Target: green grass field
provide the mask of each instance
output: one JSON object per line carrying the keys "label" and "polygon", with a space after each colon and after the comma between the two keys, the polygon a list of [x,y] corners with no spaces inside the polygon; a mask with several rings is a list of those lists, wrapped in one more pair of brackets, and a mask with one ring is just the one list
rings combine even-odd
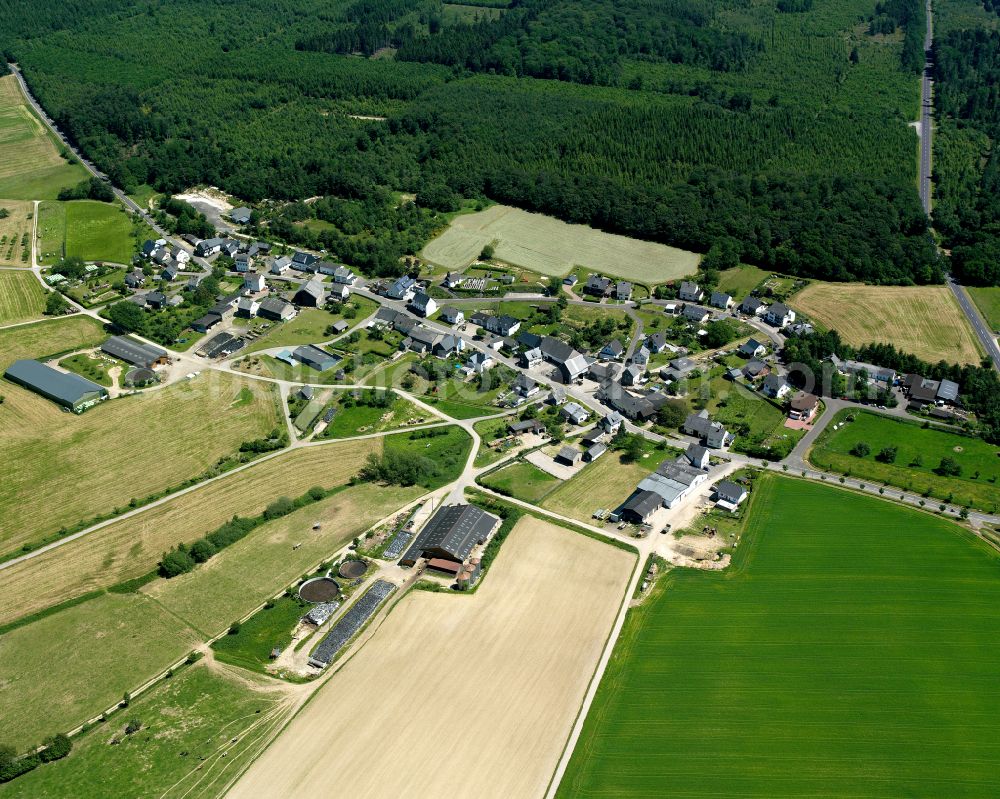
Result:
{"label": "green grass field", "polygon": [[109,374],[110,369],[114,368],[114,364],[103,358],[80,353],[63,359],[58,363],[62,368],[76,373],[92,381],[110,388],[114,382]]}
{"label": "green grass field", "polygon": [[237,633],[224,636],[211,645],[216,657],[220,661],[252,671],[266,673],[265,668],[271,661],[270,654],[277,645],[284,649],[291,643],[291,635],[302,616],[308,612],[312,605],[296,597],[283,596],[274,602],[272,606],[264,608],[242,623]]}
{"label": "green grass field", "polygon": [[788,454],[805,432],[784,428],[786,414],[764,398],[744,387],[722,377],[716,377],[710,383],[713,398],[709,403],[708,408],[713,418],[727,425],[738,436],[733,448],[738,451],[764,455],[765,450],[772,453],[771,457],[782,457]]}
{"label": "green grass field", "polygon": [[0,371],[4,369],[16,360],[25,358],[46,359],[77,350],[97,346],[109,337],[101,324],[91,317],[78,315],[49,320],[0,331]]}
{"label": "green grass field", "polygon": [[104,261],[129,265],[136,250],[136,235],[133,231],[133,219],[120,205],[88,200],[65,202],[46,202],[41,204],[39,211],[38,229],[39,237],[39,264],[55,264],[63,256],[64,247],[66,256],[78,256],[87,261]]}
{"label": "green grass field", "polygon": [[[246,382],[220,372],[158,390],[104,402],[79,416],[63,412],[56,404],[9,382],[3,386],[5,401],[0,408],[0,516],[5,520],[0,538],[0,550],[5,552],[55,533],[61,528],[127,506],[132,498],[140,499],[206,473],[219,459],[234,454],[242,442],[263,436],[281,424],[275,387],[254,382],[254,403],[234,407]],[[56,326],[56,321],[39,327]]]}
{"label": "green grass field", "polygon": [[[264,680],[246,674],[232,675],[229,670],[201,663],[181,669],[177,674],[134,700],[130,706],[75,740],[73,750],[69,758],[49,764],[0,787],[0,798],[62,799],[68,796],[82,797],[215,796],[223,790],[228,780],[259,751],[261,738],[272,731],[285,719],[288,707],[279,694],[268,691]],[[123,729],[131,719],[138,719],[143,726],[139,732],[127,737]]]}
{"label": "green grass field", "polygon": [[541,505],[547,509],[583,521],[589,521],[597,509],[613,510],[626,500],[638,484],[675,451],[659,451],[648,442],[646,457],[630,464],[621,463],[619,452],[610,451],[585,467],[569,480],[564,482],[554,491],[547,495]]}
{"label": "green grass field", "polygon": [[361,405],[343,406],[342,402],[335,399],[338,408],[335,416],[319,436],[323,439],[332,438],[344,438],[396,429],[416,420],[427,421],[440,421],[435,417],[419,408],[412,403],[397,395],[391,406],[386,408]]}
{"label": "green grass field", "polygon": [[[930,496],[937,499],[952,497],[952,501],[964,505],[968,503],[992,513],[1000,502],[1000,488],[996,485],[1000,476],[1000,462],[996,448],[977,438],[963,436],[932,428],[924,429],[919,422],[908,422],[865,412],[853,412],[854,420],[834,432],[832,424],[844,421],[850,413],[842,411],[831,421],[809,453],[809,461],[819,467],[897,486],[919,493],[930,491]],[[945,457],[951,458],[961,466],[962,472],[957,476],[940,476],[933,471]],[[883,448],[893,446],[898,448],[895,463],[882,463],[875,458]],[[862,459],[849,453],[860,442],[868,443],[871,453]]]}
{"label": "green grass field", "polygon": [[1000,695],[996,690],[996,663],[1000,655],[1000,560],[997,553],[956,526],[928,514],[821,485],[774,477],[758,480],[749,522],[732,567],[720,574],[675,568],[640,607],[631,610],[559,791],[559,797],[737,797],[851,797],[995,797],[1000,791]]}
{"label": "green grass field", "polygon": [[[301,310],[295,318],[287,322],[276,323],[263,335],[252,343],[246,350],[248,354],[269,348],[281,346],[297,346],[303,344],[316,344],[332,339],[335,334],[325,332],[329,326],[346,318],[341,314],[334,314],[322,309],[311,308]],[[349,304],[355,307],[356,315],[354,319],[347,319],[348,323],[352,325],[364,319],[376,310],[376,304],[366,298],[354,296]]]}
{"label": "green grass field", "polygon": [[125,691],[131,690],[192,648],[198,640],[182,622],[154,602],[135,594],[106,594],[9,632],[0,638],[0,703],[4,708],[4,742],[21,750],[49,735],[68,730],[121,699]]}
{"label": "green grass field", "polygon": [[5,325],[27,321],[41,317],[45,308],[45,292],[34,275],[26,271],[1,270],[0,275],[0,324]]}
{"label": "green grass field", "polygon": [[466,463],[472,444],[472,439],[463,429],[457,426],[447,427],[393,434],[384,438],[384,450],[417,454],[435,463],[438,469],[437,473],[423,484],[425,489],[432,490],[458,479]]}
{"label": "green grass field", "polygon": [[539,502],[548,494],[560,486],[561,481],[528,462],[516,461],[490,474],[482,479],[482,484],[487,487],[528,502]]}
{"label": "green grass field", "polygon": [[745,265],[740,266],[725,270],[719,274],[718,289],[731,295],[739,302],[771,274],[771,273],[754,266]]}
{"label": "green grass field", "polygon": [[966,287],[975,304],[992,330],[1000,332],[1000,287]]}
{"label": "green grass field", "polygon": [[0,78],[0,150],[3,154],[0,164],[0,197],[15,199],[34,200],[55,199],[61,189],[73,186],[88,177],[85,169],[79,164],[72,165],[61,157],[54,138],[28,107],[13,75]]}

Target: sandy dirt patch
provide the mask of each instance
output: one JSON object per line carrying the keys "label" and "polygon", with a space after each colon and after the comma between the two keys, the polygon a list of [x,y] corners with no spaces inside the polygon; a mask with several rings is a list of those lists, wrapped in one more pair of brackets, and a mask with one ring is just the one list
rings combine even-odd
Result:
{"label": "sandy dirt patch", "polygon": [[472,597],[415,592],[403,598],[369,642],[320,691],[233,788],[230,798],[325,795],[334,784],[338,794],[372,798],[474,796],[478,799],[541,796],[556,765],[616,615],[635,557],[541,520],[526,518],[516,526],[480,590]]}

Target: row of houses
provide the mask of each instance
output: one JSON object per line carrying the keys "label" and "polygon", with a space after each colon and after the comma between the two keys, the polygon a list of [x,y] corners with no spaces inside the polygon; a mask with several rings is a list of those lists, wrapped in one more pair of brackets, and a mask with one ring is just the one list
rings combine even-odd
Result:
{"label": "row of houses", "polygon": [[796,317],[795,312],[783,303],[779,302],[769,305],[758,298],[753,296],[747,296],[740,304],[738,310],[745,315],[762,319],[769,324],[779,329],[783,328],[794,322]]}

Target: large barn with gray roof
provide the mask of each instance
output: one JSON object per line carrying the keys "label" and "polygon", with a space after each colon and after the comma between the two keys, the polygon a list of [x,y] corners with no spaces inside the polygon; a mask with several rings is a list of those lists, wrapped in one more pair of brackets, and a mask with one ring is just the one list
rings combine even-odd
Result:
{"label": "large barn with gray roof", "polygon": [[421,557],[440,558],[459,563],[465,562],[475,546],[484,542],[501,524],[500,518],[473,505],[460,504],[441,507],[427,523],[400,561],[402,565],[414,565]]}
{"label": "large barn with gray roof", "polygon": [[108,398],[109,394],[105,388],[76,374],[61,372],[35,360],[18,360],[9,366],[4,374],[6,378],[68,409],[78,413],[99,402]]}

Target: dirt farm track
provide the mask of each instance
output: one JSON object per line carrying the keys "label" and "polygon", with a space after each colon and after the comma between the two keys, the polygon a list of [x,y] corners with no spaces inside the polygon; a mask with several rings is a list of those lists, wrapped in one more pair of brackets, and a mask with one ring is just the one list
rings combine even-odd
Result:
{"label": "dirt farm track", "polygon": [[415,591],[401,600],[372,639],[328,681],[227,794],[234,799],[339,795],[368,798],[475,796],[479,799],[542,796],[558,760],[618,610],[635,560],[633,555],[540,520],[524,518],[515,527],[479,591],[471,597]]}

